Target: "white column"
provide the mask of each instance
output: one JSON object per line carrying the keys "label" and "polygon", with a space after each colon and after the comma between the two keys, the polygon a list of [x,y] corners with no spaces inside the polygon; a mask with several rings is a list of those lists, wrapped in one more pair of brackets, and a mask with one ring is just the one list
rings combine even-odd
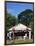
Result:
{"label": "white column", "polygon": [[12,39],[11,34],[13,32],[9,32],[9,39],[11,40]]}
{"label": "white column", "polygon": [[27,33],[25,35],[27,38]]}
{"label": "white column", "polygon": [[27,37],[27,32],[24,37],[24,41]]}
{"label": "white column", "polygon": [[29,31],[29,39],[31,39],[31,31]]}

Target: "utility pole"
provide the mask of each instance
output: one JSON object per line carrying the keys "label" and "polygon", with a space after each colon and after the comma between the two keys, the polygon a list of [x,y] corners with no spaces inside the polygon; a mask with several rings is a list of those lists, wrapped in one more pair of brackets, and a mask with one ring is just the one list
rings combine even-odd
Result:
{"label": "utility pole", "polygon": [[[13,28],[13,41],[15,44],[15,28]],[[18,17],[16,15],[16,26],[18,23]]]}

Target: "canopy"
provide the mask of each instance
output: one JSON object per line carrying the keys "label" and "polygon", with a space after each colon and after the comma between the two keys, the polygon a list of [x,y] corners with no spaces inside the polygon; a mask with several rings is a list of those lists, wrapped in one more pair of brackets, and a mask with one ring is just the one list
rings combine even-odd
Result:
{"label": "canopy", "polygon": [[16,25],[8,30],[10,31],[14,30],[13,29],[17,31],[17,30],[20,31],[20,30],[24,31],[25,30],[26,32],[26,28],[27,29],[31,30],[31,28],[29,28],[26,26],[22,24],[17,24],[19,25]]}
{"label": "canopy", "polygon": [[26,30],[27,28],[28,27],[22,24],[17,24],[19,25],[16,25],[8,30],[12,30],[14,28],[16,30]]}

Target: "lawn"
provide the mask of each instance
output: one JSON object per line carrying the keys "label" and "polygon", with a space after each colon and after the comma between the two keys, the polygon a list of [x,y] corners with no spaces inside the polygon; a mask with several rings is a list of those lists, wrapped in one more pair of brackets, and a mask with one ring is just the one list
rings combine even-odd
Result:
{"label": "lawn", "polygon": [[7,40],[7,44],[9,45],[9,44],[13,45],[16,44],[14,45],[19,44],[28,44],[33,43],[33,40],[32,39],[28,40],[30,39],[23,40],[25,39],[16,40],[18,39],[14,40],[14,43],[13,40]]}

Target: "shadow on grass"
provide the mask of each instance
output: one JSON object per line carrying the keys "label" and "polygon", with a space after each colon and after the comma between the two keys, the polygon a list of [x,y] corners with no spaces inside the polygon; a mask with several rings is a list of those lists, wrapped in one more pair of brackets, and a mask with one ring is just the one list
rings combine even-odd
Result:
{"label": "shadow on grass", "polygon": [[35,43],[31,42],[26,43],[28,42],[24,43],[16,43],[12,42],[12,43],[6,45],[14,45],[25,44],[33,44]]}
{"label": "shadow on grass", "polygon": [[13,45],[24,44],[33,44],[34,43],[32,39],[31,40],[27,39],[28,40],[17,40],[12,42],[8,41],[10,42],[5,45]]}

